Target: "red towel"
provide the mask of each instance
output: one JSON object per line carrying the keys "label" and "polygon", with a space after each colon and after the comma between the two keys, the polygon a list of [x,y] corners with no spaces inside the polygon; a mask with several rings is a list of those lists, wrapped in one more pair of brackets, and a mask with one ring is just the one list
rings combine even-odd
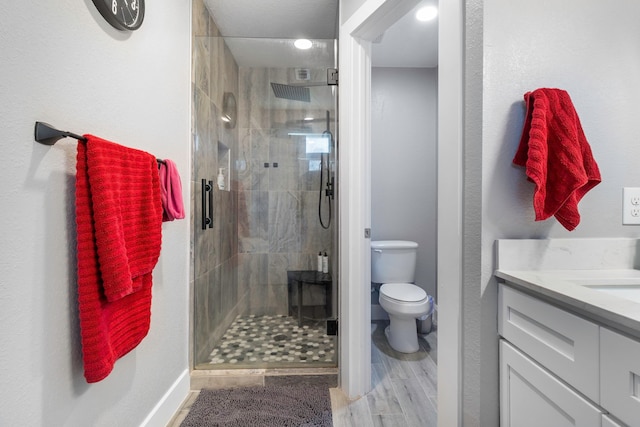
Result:
{"label": "red towel", "polygon": [[165,159],[160,165],[159,169],[161,192],[163,211],[163,221],[172,221],[175,219],[182,219],[185,217],[182,194],[181,180],[175,163],[169,159]]}
{"label": "red towel", "polygon": [[526,175],[535,185],[533,203],[537,222],[553,216],[570,232],[581,222],[577,204],[585,194],[601,181],[599,169],[594,159],[577,114],[568,93],[559,89],[543,88],[524,94],[527,112],[520,143],[512,163],[521,166],[526,166]]}
{"label": "red towel", "polygon": [[116,360],[135,348],[147,334],[150,323],[152,272],[160,254],[162,214],[158,171],[155,157],[143,151],[132,149],[86,134],[87,144],[77,143],[76,206],[79,315],[85,378],[90,383],[102,380],[110,373]]}

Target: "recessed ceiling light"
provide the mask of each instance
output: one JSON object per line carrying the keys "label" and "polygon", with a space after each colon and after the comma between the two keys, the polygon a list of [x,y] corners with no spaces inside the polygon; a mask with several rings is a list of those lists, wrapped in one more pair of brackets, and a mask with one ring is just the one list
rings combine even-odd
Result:
{"label": "recessed ceiling light", "polygon": [[312,47],[312,43],[310,40],[306,39],[299,39],[294,42],[294,46],[299,49],[305,50],[310,48]]}
{"label": "recessed ceiling light", "polygon": [[438,9],[434,6],[426,6],[424,7],[419,9],[416,13],[416,19],[423,22],[432,20],[436,18],[438,14]]}

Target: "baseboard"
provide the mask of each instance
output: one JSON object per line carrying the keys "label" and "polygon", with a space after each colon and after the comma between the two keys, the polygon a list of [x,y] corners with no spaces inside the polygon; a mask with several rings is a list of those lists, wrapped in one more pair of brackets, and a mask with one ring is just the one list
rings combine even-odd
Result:
{"label": "baseboard", "polygon": [[185,398],[187,397],[190,390],[190,378],[189,371],[187,368],[176,380],[159,401],[141,424],[140,427],[165,427],[171,420],[174,415],[180,408]]}

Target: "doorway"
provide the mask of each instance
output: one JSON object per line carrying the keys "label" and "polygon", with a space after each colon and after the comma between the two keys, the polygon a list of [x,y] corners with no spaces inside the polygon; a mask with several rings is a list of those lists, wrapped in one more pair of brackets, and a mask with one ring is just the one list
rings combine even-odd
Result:
{"label": "doorway", "polygon": [[[349,347],[349,351],[342,351],[340,364],[341,386],[348,395],[354,397],[364,395],[370,388],[370,298],[368,286],[361,285],[370,283],[370,242],[362,230],[371,228],[370,151],[370,56],[371,42],[418,3],[412,0],[392,1],[370,1],[365,2],[341,27],[340,42],[341,86],[349,88],[340,92],[340,116],[342,140],[341,151],[342,201],[352,200],[348,206],[343,203],[341,213],[341,246],[351,248],[348,253],[343,251],[341,255],[341,283],[345,284],[342,289],[340,310],[341,326],[341,345]],[[439,358],[438,371],[438,425],[460,425],[461,356],[459,352],[461,339],[462,239],[462,192],[463,66],[463,5],[459,0],[439,4],[438,155],[438,241],[437,284],[439,304],[438,343]]]}

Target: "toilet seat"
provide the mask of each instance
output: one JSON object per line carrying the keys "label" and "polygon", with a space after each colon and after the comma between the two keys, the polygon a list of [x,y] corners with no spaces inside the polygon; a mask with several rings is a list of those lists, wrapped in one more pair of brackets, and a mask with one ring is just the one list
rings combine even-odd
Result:
{"label": "toilet seat", "polygon": [[423,289],[416,285],[409,283],[385,283],[380,288],[380,295],[385,297],[398,303],[420,303],[427,299],[427,294]]}

